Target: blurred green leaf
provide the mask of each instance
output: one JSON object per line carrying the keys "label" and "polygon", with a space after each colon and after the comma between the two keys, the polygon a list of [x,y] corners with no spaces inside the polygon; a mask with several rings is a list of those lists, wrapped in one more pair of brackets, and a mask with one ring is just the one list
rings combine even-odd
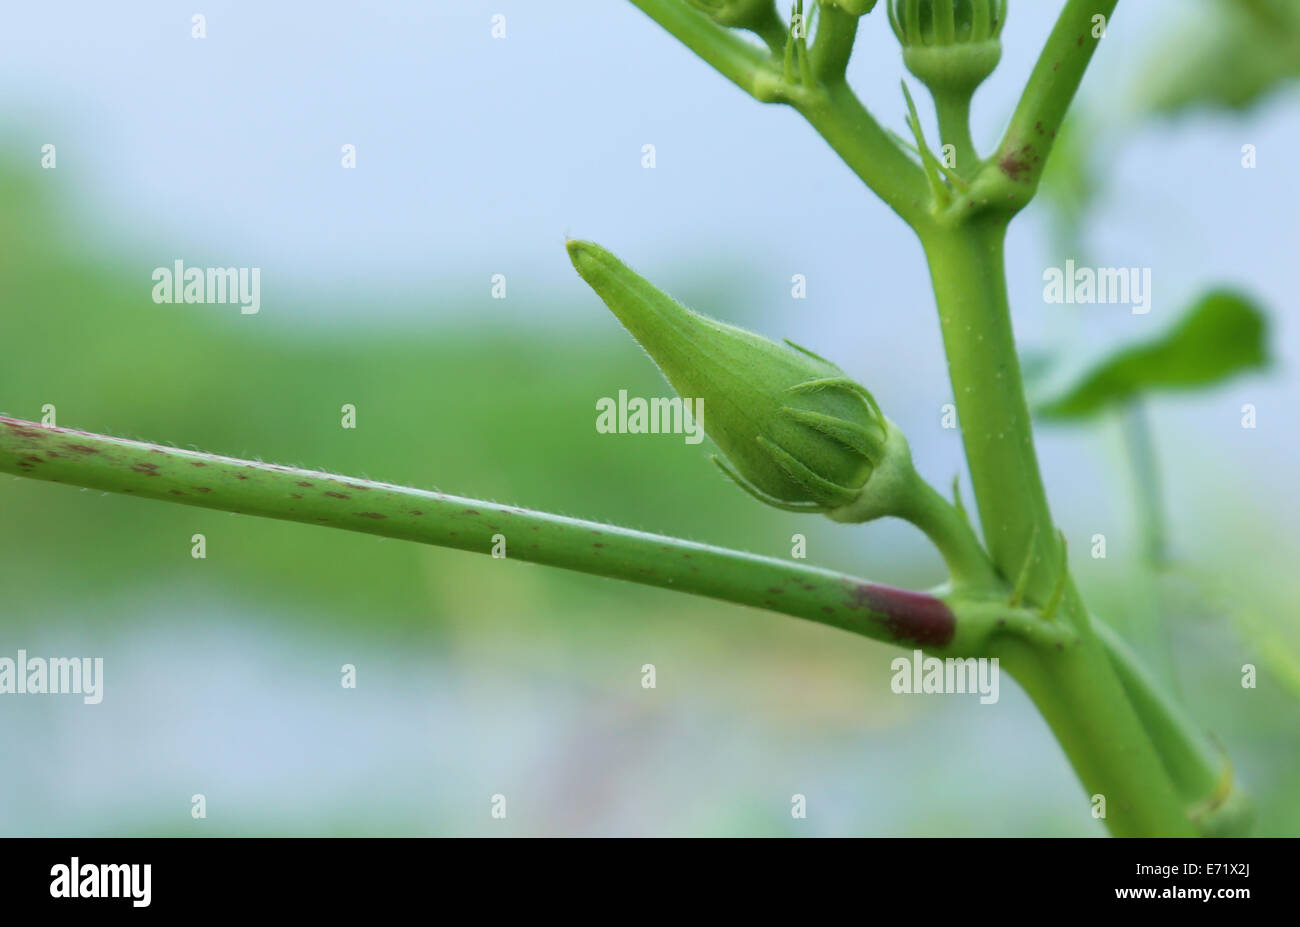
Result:
{"label": "blurred green leaf", "polygon": [[1300,3],[1295,0],[1216,0],[1188,18],[1188,27],[1172,35],[1156,53],[1154,64],[1143,73],[1140,84],[1146,110],[1173,115],[1201,107],[1241,110],[1248,108],[1273,91],[1300,78]]}
{"label": "blurred green leaf", "polygon": [[1238,293],[1222,290],[1210,292],[1199,300],[1166,335],[1151,342],[1126,347],[1094,368],[1067,392],[1038,408],[1043,417],[1055,419],[1077,419],[1090,417],[1112,406],[1156,390],[1197,388],[1212,385],[1247,370],[1262,368],[1267,365],[1266,318],[1254,303]]}

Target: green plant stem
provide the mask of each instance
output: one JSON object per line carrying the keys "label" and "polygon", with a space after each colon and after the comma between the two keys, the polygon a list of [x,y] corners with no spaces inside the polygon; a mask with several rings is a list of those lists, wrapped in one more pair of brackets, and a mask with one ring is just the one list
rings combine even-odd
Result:
{"label": "green plant stem", "polygon": [[905,495],[906,509],[895,514],[919,528],[941,553],[956,589],[989,591],[999,589],[1002,585],[994,568],[973,530],[961,513],[929,484],[913,471],[914,491]]}
{"label": "green plant stem", "polygon": [[1093,17],[1103,15],[1108,25],[1119,0],[1068,0],[1057,21],[1031,74],[992,162],[1014,186],[1014,205],[1016,209],[1028,203],[1036,191],[1054,141],[1101,38],[1093,37]]}
{"label": "green plant stem", "polygon": [[1035,603],[1055,601],[1058,586],[1065,591],[1060,618],[1077,632],[1077,639],[1058,650],[1027,647],[1022,641],[994,641],[992,645],[1041,710],[1090,795],[1103,795],[1107,803],[1107,824],[1116,835],[1188,835],[1196,832],[1142,721],[1137,716],[1068,574],[1062,575],[1063,559],[1040,475],[1007,302],[1003,258],[1004,223],[997,221],[976,221],[954,229],[933,229],[922,235],[933,282],[965,448],[989,553],[1004,578],[1013,580],[1027,570],[1026,599]]}
{"label": "green plant stem", "polygon": [[677,0],[630,0],[638,8],[729,79],[759,101],[791,103],[826,140],[860,179],[899,215],[914,226],[925,218],[926,183],[924,174],[862,105],[837,70],[841,58],[847,63],[844,28],[836,29],[834,42],[828,37],[819,57],[814,46],[813,65],[823,82],[810,89],[797,82],[786,81],[775,63],[756,48]]}
{"label": "green plant stem", "polygon": [[843,81],[857,32],[859,17],[846,12],[832,4],[822,4],[819,9],[819,21],[812,51],[813,74],[822,82]]}
{"label": "green plant stem", "polygon": [[768,46],[769,52],[774,58],[783,55],[789,29],[788,25],[777,13],[775,6],[773,5],[770,15],[764,18],[761,23],[750,29]]}
{"label": "green plant stem", "polygon": [[709,20],[704,14],[688,6],[681,0],[631,0],[637,7],[680,40],[698,56],[750,95],[759,94],[759,77],[765,70],[767,59],[763,52],[733,33]]}
{"label": "green plant stem", "polygon": [[[825,79],[838,68],[819,67],[817,87],[799,89],[763,65],[736,64],[737,52],[695,21],[683,19],[670,0],[632,0],[644,11],[760,100],[788,102],[795,106],[864,182],[919,233],[929,262],[964,442],[989,554],[1005,585],[1024,575],[1026,601],[1043,606],[1042,616],[1015,608],[1019,630],[1003,633],[999,624],[985,637],[967,636],[967,647],[985,656],[1000,655],[1043,713],[1089,793],[1106,797],[1108,827],[1117,835],[1194,835],[1197,831],[1183,793],[1200,791],[1206,782],[1207,759],[1187,725],[1122,652],[1098,634],[1069,575],[1063,541],[1054,529],[1037,461],[1007,301],[1003,249],[1007,221],[1033,198],[1057,133],[1094,52],[1093,15],[1111,16],[1118,0],[1068,0],[1044,48],[999,147],[956,202],[930,201],[925,173],[873,119],[843,80]],[[976,157],[969,135],[968,104],[937,103],[943,136],[957,146],[959,164]],[[953,534],[937,508],[916,520],[937,519],[926,532],[940,538]],[[1007,607],[988,602],[972,604],[962,614],[1004,615]],[[1217,832],[1245,828],[1231,814]]]}
{"label": "green plant stem", "polygon": [[349,477],[189,451],[0,417],[0,472],[151,499],[336,528],[489,554],[502,539],[506,557],[710,597],[815,621],[897,645],[920,646],[941,654],[963,652],[997,627],[1026,628],[1032,616],[1012,610],[998,616],[981,609],[972,621],[958,620],[961,605],[928,594],[896,589],[811,566],[522,508]]}
{"label": "green plant stem", "polygon": [[970,130],[970,116],[971,96],[959,93],[946,93],[937,91],[932,94],[935,105],[942,145],[954,145],[956,163],[953,168],[964,178],[971,178],[979,166],[979,160]]}
{"label": "green plant stem", "polygon": [[1093,621],[1098,635],[1104,641],[1117,675],[1152,739],[1168,762],[1170,776],[1179,792],[1190,802],[1198,802],[1211,795],[1221,779],[1224,763],[1207,739],[1196,734],[1193,726],[1185,720],[1180,710],[1161,693],[1130,648],[1120,635],[1103,622]]}
{"label": "green plant stem", "polygon": [[1014,583],[1028,558],[1032,557],[1027,593],[1030,601],[1045,601],[1054,583],[1058,549],[1030,431],[1030,420],[1009,315],[1003,268],[1004,225],[995,221],[926,233],[922,240],[930,267],[957,410],[977,504],[989,554],[1003,577]]}
{"label": "green plant stem", "polygon": [[1106,649],[1093,637],[1053,653],[1010,639],[992,641],[991,650],[1033,699],[1070,761],[1090,798],[1101,795],[1105,800],[1105,824],[1114,836],[1194,836],[1198,834],[1178,793],[1111,666]]}
{"label": "green plant stem", "polygon": [[1227,756],[1193,725],[1178,706],[1152,679],[1120,636],[1102,621],[1093,621],[1098,635],[1105,646],[1117,675],[1183,802],[1188,817],[1202,834],[1225,836],[1242,835],[1249,831],[1254,816],[1249,800],[1235,785],[1232,768]]}
{"label": "green plant stem", "polygon": [[886,130],[879,125],[845,82],[828,84],[823,95],[806,104],[796,102],[796,106],[808,121],[858,177],[897,214],[914,227],[925,221],[928,189],[924,171],[906,155]]}

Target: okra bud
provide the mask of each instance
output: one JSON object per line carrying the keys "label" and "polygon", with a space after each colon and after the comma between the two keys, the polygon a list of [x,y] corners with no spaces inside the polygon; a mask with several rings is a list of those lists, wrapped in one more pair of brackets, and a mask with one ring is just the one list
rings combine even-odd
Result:
{"label": "okra bud", "polygon": [[977,86],[996,68],[1002,53],[1000,36],[1006,17],[1006,0],[889,0],[890,22],[903,48],[904,61],[909,71],[936,93],[973,94]]}
{"label": "okra bud", "polygon": [[916,480],[905,438],[884,416],[868,389],[851,380],[837,365],[792,343],[779,343],[691,311],[624,265],[606,250],[588,242],[569,241],[568,248],[574,267],[651,357],[682,398],[703,400],[703,428],[727,459],[716,461],[740,486],[768,504],[788,510],[821,512],[838,521],[861,521],[894,513],[902,496],[913,491]]}

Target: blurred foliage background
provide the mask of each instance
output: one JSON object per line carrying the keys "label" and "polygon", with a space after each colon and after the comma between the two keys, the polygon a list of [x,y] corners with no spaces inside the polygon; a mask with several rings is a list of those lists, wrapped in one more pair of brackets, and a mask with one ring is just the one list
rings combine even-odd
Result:
{"label": "blurred foliage background", "polygon": [[[1,698],[0,834],[1101,834],[1071,772],[1030,704],[1004,675],[1001,702],[891,695],[890,648],[792,619],[487,557],[1,477],[0,482],[0,655],[104,655],[106,697],[97,707],[70,697]],[[86,176],[73,156],[42,172],[36,152],[49,129],[30,107],[41,95],[29,85],[0,111],[12,137],[0,159],[0,413],[37,420],[50,402],[64,426],[452,491],[788,557],[793,533],[806,533],[812,562],[908,587],[940,581],[938,559],[901,525],[849,529],[757,507],[678,437],[598,436],[593,423],[598,396],[664,394],[655,369],[575,279],[492,301],[485,274],[446,255],[412,261],[411,280],[344,265],[300,286],[236,234],[189,237],[172,249],[140,238],[150,206],[122,207],[111,181]],[[1266,304],[1278,362],[1250,381],[1277,414],[1251,448],[1238,425],[1239,387],[1149,398],[1173,553],[1158,569],[1141,557],[1127,449],[1112,418],[1044,431],[1045,466],[1089,604],[1150,651],[1196,718],[1224,744],[1260,806],[1260,833],[1300,835],[1300,666],[1293,486],[1276,463],[1295,459],[1292,359],[1293,281],[1281,298],[1260,281],[1235,281]],[[808,343],[868,383],[911,438],[923,471],[946,484],[960,453],[936,412],[946,396],[924,277],[911,275],[908,321],[882,308],[904,291],[876,289],[876,312],[826,307],[821,327],[787,311],[752,250],[719,241],[675,248],[669,239],[713,205],[693,192],[644,233],[673,258],[652,274],[665,289],[712,315]],[[1287,55],[1238,92],[1223,89],[1244,60],[1263,66],[1257,38],[1224,38],[1206,23],[1223,77],[1164,97],[1125,87],[1130,115],[1087,105],[1032,217],[1050,260],[1111,247],[1099,163],[1143,131],[1172,146],[1195,120],[1269,118],[1299,125]],[[180,255],[189,266],[263,265],[263,312],[247,318],[230,306],[154,305],[149,273]],[[689,86],[716,91],[723,136],[773,115],[727,93],[644,20],[620,13],[616,25]],[[1095,333],[1081,316],[1040,325],[1019,318],[1036,384],[1068,380],[1099,352],[1079,349]],[[603,193],[561,149],[548,161],[557,198],[543,254],[563,270],[564,198],[593,185],[574,213],[599,225]],[[755,227],[768,255],[782,254],[793,217],[805,239],[825,220],[824,244],[844,219],[809,206]],[[1143,37],[1142,66],[1172,74],[1188,59]],[[1027,69],[1040,36],[1009,33],[1006,69]],[[478,218],[495,229],[517,208],[525,226],[543,207],[494,202]],[[871,212],[870,236],[903,238],[881,206],[863,201],[848,219]],[[103,106],[74,153],[120,132]],[[1289,6],[1223,2],[1200,4],[1215,17]],[[1109,559],[1091,560],[1087,540],[1099,523],[1112,539]],[[1039,313],[1033,263],[1016,312]],[[848,240],[828,266],[862,264],[861,241]],[[1144,339],[1124,330],[1099,347],[1104,358]],[[437,212],[422,217],[432,235],[455,236],[459,228]],[[873,278],[891,276],[891,262],[875,253],[863,265]],[[1157,268],[1194,278],[1195,254]],[[792,794],[808,795],[809,820],[790,819]],[[1242,664],[1259,665],[1259,688],[1241,689]],[[1239,232],[1285,242],[1295,226]],[[508,820],[489,818],[492,794],[507,795]],[[358,689],[339,687],[341,664],[357,665]],[[339,427],[341,404],[356,404],[358,429]],[[193,794],[207,796],[208,820],[190,819]],[[521,43],[532,20],[506,3]],[[836,173],[822,185],[837,199],[852,182]],[[207,560],[190,558],[193,534],[207,536]],[[642,664],[656,664],[658,688],[641,688]],[[551,100],[561,132],[574,102]],[[362,220],[360,234],[381,236],[382,216]],[[641,139],[616,119],[597,131]],[[1158,321],[1168,331],[1179,319],[1173,305]],[[1044,32],[1051,12],[1027,15]]]}

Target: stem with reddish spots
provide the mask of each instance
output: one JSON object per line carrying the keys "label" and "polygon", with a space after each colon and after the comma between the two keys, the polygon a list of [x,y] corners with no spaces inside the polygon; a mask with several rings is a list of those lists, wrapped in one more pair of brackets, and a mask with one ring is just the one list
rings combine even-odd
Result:
{"label": "stem with reddish spots", "polygon": [[0,417],[0,471],[42,480],[189,505],[305,523],[489,554],[500,535],[504,540],[506,557],[696,594],[789,615],[848,630],[876,640],[951,654],[988,632],[988,620],[976,617],[960,635],[953,609],[940,597],[893,588],[807,565],[532,510],[378,482],[155,445]]}
{"label": "stem with reddish spots", "polygon": [[1031,74],[996,153],[990,160],[990,168],[999,170],[1012,182],[1016,209],[1027,204],[1036,191],[1054,141],[1119,0],[1069,0],[1058,19]]}

